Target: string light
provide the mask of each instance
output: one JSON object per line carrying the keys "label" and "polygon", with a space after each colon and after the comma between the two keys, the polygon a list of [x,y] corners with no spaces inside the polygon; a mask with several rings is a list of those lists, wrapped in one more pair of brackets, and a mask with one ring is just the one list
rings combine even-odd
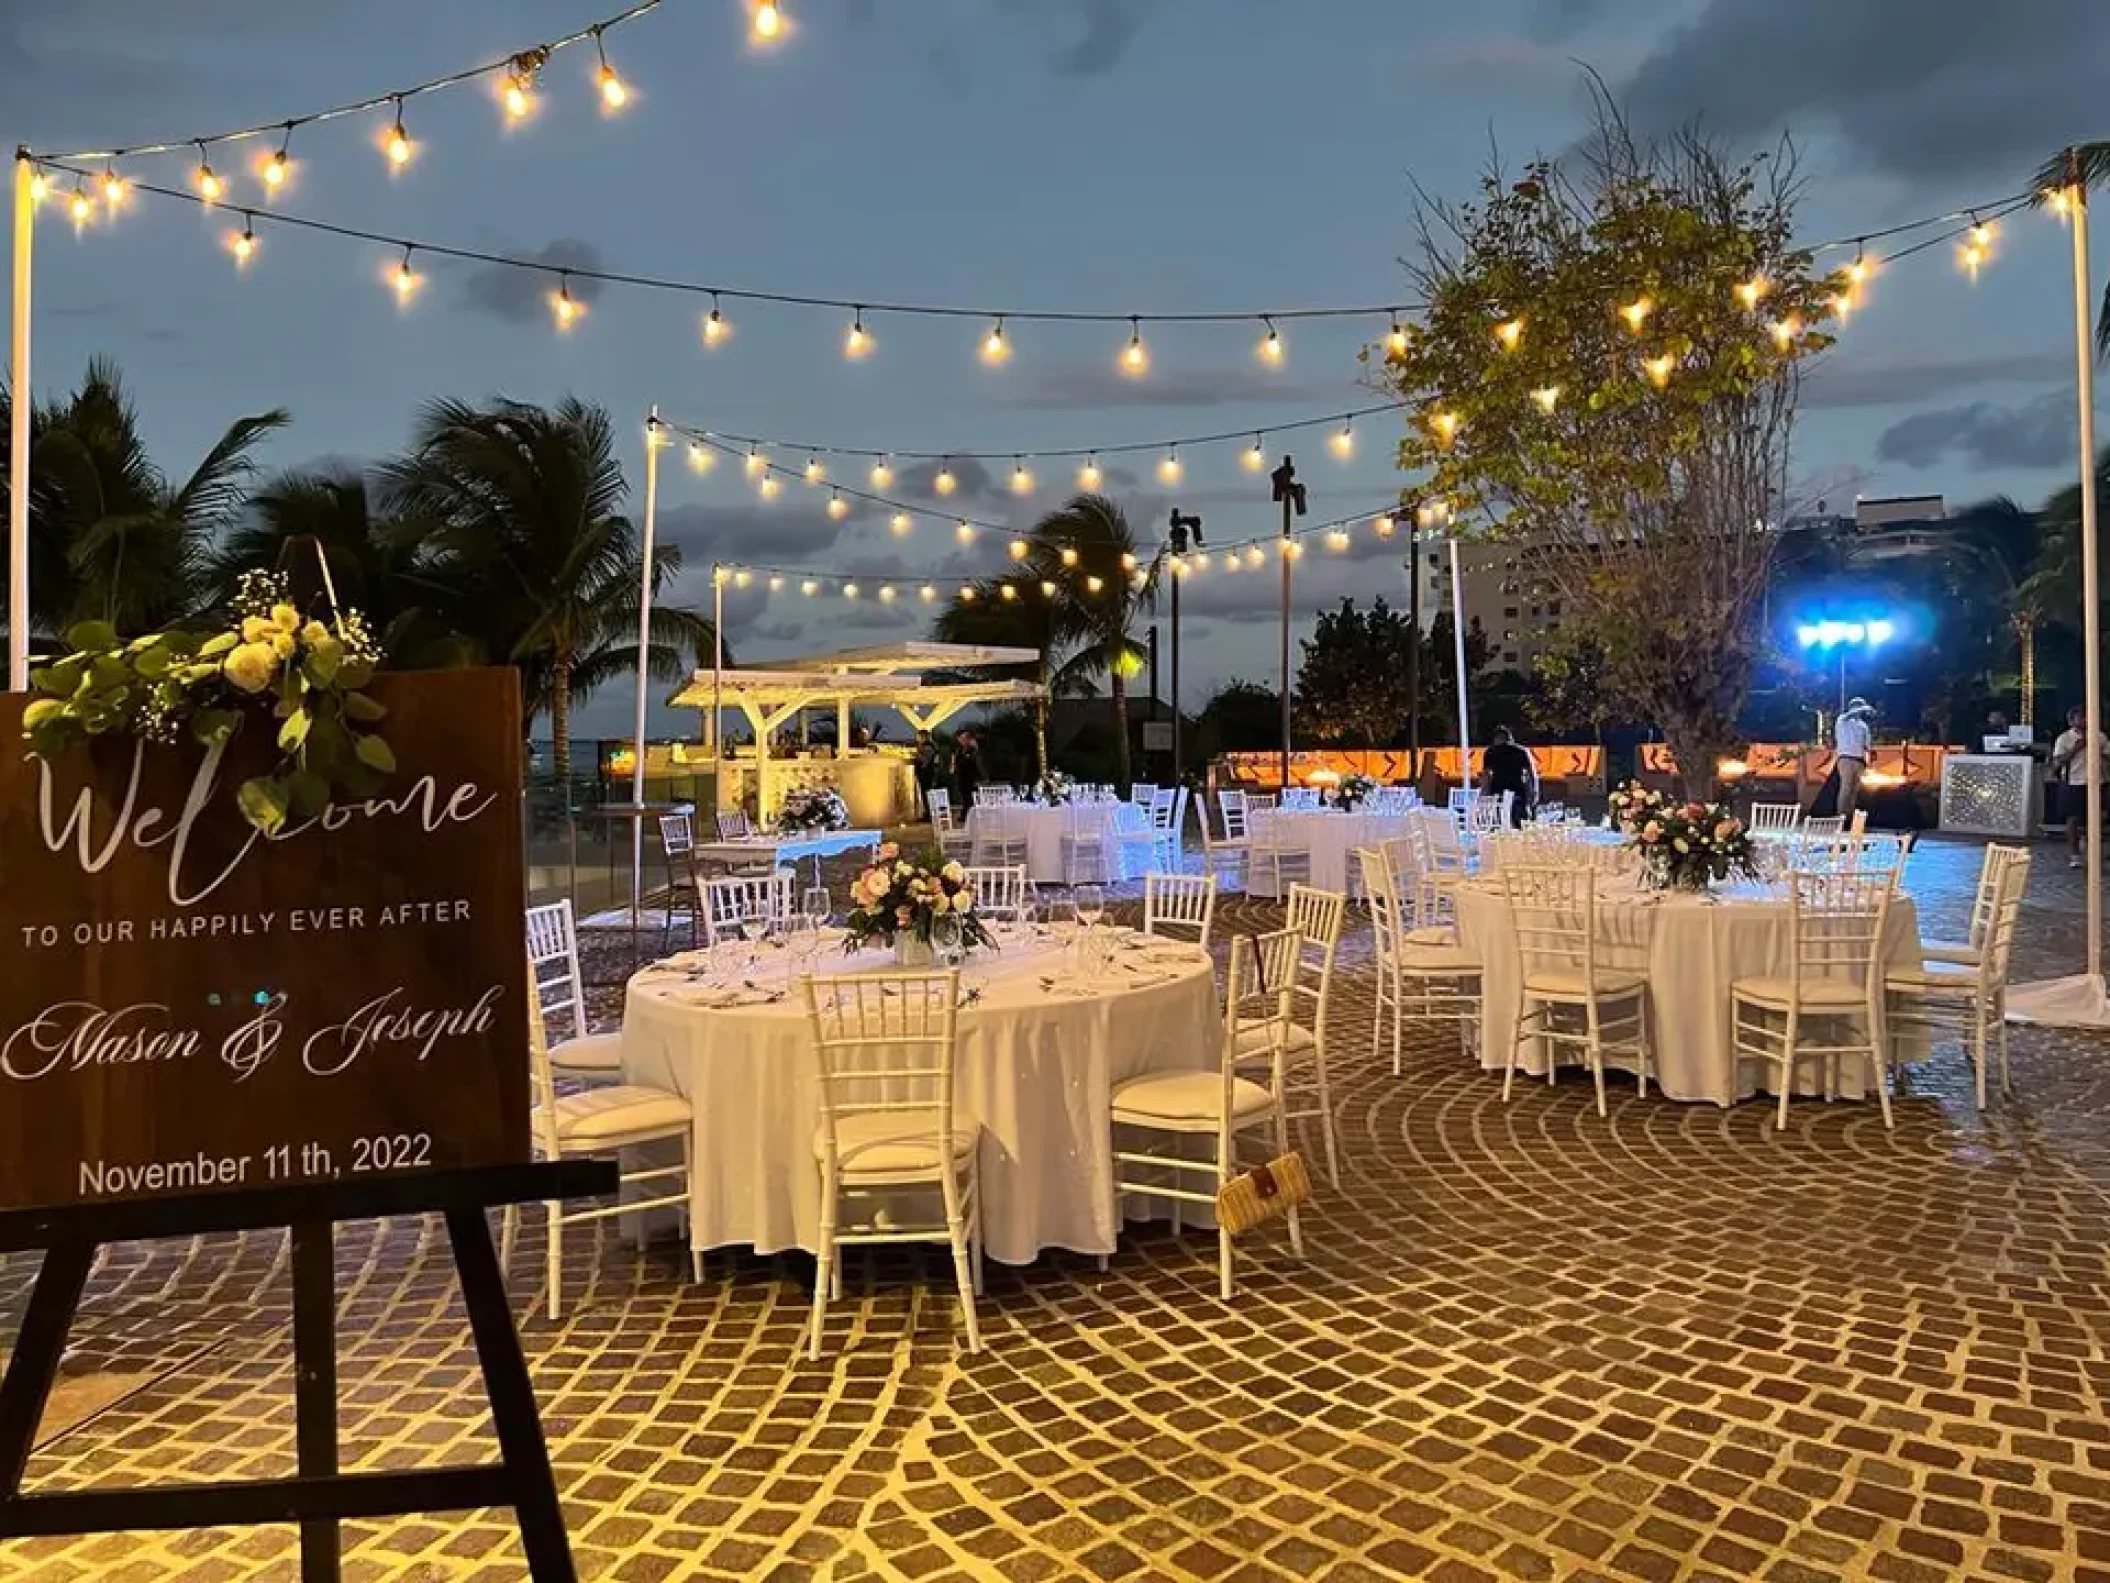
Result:
{"label": "string light", "polygon": [[392,279],[398,301],[407,304],[417,290],[420,280],[412,265],[411,258],[412,250],[407,247]]}
{"label": "string light", "polygon": [[1027,540],[1020,538],[1013,538],[1008,547],[1009,556],[1014,561],[1024,561],[1030,552],[1030,546]]}
{"label": "string light", "polygon": [[569,331],[583,312],[583,307],[569,292],[569,274],[561,276],[557,291],[551,296],[551,307],[556,327],[560,331]]}
{"label": "string light", "polygon": [[711,449],[700,442],[692,441],[688,447],[689,464],[692,470],[700,475],[710,471],[715,461],[715,454]]}
{"label": "string light", "polygon": [[1326,540],[1329,547],[1337,552],[1346,550],[1350,544],[1350,536],[1347,531],[1340,529],[1328,530]]}
{"label": "string light", "polygon": [[862,319],[862,308],[855,310],[853,322],[846,335],[845,344],[845,356],[853,361],[864,358],[872,348],[872,339]]}
{"label": "string light", "polygon": [[1394,535],[1396,524],[1394,517],[1389,514],[1381,514],[1373,520],[1373,530],[1380,539],[1390,539]]}
{"label": "string light", "polygon": [[1270,363],[1281,363],[1285,354],[1285,348],[1279,330],[1271,316],[1263,319],[1266,331],[1259,345],[1259,353],[1263,360]]}
{"label": "string light", "polygon": [[781,592],[785,586],[786,579],[779,575],[772,575],[769,579],[768,585],[771,592]]}
{"label": "string light", "polygon": [[1241,463],[1245,470],[1252,473],[1256,473],[1266,470],[1266,455],[1263,436],[1256,433],[1251,446],[1241,454]]}
{"label": "string light", "polygon": [[975,525],[962,518],[956,525],[956,538],[961,544],[971,543],[975,536]]}
{"label": "string light", "polygon": [[1777,348],[1784,351],[1789,348],[1801,327],[1799,318],[1793,314],[1773,321],[1768,328]]}
{"label": "string light", "polygon": [[870,471],[870,480],[874,488],[884,490],[892,485],[894,474],[889,459],[884,456],[874,461]]}
{"label": "string light", "polygon": [[628,103],[629,95],[627,87],[608,59],[603,36],[603,27],[597,26],[591,31],[598,58],[597,83],[604,108],[611,112],[620,111]]}
{"label": "string light", "polygon": [[818,591],[818,583],[812,579],[805,579],[801,585],[801,594],[807,597],[813,597]]}
{"label": "string light", "polygon": [[858,595],[858,585],[854,582],[845,582],[842,587],[842,596],[846,599],[854,600]]}
{"label": "string light", "polygon": [[1405,327],[1395,315],[1392,320],[1387,339],[1388,350],[1391,355],[1397,357],[1404,357],[1408,350],[1408,336]]}
{"label": "string light", "polygon": [[936,591],[933,585],[926,583],[919,588],[919,597],[923,603],[928,604],[934,602],[936,595]]}
{"label": "string light", "polygon": [[702,323],[702,339],[707,347],[715,347],[724,341],[731,333],[730,323],[722,314],[717,294],[712,293],[712,306]]}
{"label": "string light", "polygon": [[1959,259],[1969,278],[1975,283],[1982,267],[1989,257],[1994,235],[1993,227],[1972,214],[1972,223],[1964,241],[1959,248]]}
{"label": "string light", "polygon": [[1675,366],[1674,360],[1668,353],[1647,359],[1644,366],[1649,381],[1659,389],[1667,386]]}
{"label": "string light", "polygon": [[1532,393],[1532,398],[1546,414],[1552,414],[1561,396],[1561,386],[1552,385],[1535,389]]}
{"label": "string light", "polygon": [[290,174],[290,139],[293,128],[292,123],[286,123],[280,148],[263,164],[260,177],[267,189],[274,193],[283,188]]}
{"label": "string light", "polygon": [[1735,291],[1737,298],[1747,310],[1754,310],[1759,302],[1767,295],[1771,288],[1771,282],[1761,274],[1736,284]]}
{"label": "string light", "polygon": [[1104,579],[1095,574],[1087,577],[1086,582],[1087,591],[1094,594],[1101,592],[1104,587]]}
{"label": "string light", "polygon": [[765,501],[774,499],[779,492],[779,483],[774,474],[764,474],[758,483],[758,494]]}
{"label": "string light", "polygon": [[1619,313],[1630,331],[1638,334],[1652,311],[1653,305],[1648,298],[1642,297],[1621,307]]}
{"label": "string light", "polygon": [[958,597],[962,603],[974,603],[979,596],[978,591],[972,583],[963,584]]}
{"label": "string light", "polygon": [[995,366],[1005,363],[1010,356],[1010,347],[1005,335],[1004,319],[999,315],[981,345],[981,358],[984,363]]}
{"label": "string light", "polygon": [[1078,481],[1081,488],[1088,492],[1096,492],[1103,484],[1103,473],[1096,455],[1091,455],[1079,471]]}
{"label": "string light", "polygon": [[1124,571],[1134,572],[1138,566],[1137,557],[1131,552],[1123,552],[1119,559]]}
{"label": "string light", "polygon": [[1520,316],[1503,321],[1497,326],[1494,332],[1496,339],[1505,351],[1514,351],[1520,342],[1525,328],[1524,321]]}
{"label": "string light", "polygon": [[768,465],[766,457],[751,445],[744,460],[744,471],[748,477],[753,478],[764,473]]}
{"label": "string light", "polygon": [[1460,419],[1456,414],[1448,411],[1440,411],[1432,416],[1430,421],[1439,445],[1447,450],[1455,440],[1460,424]]}
{"label": "string light", "polygon": [[77,181],[70,199],[69,208],[70,216],[77,230],[83,228],[92,221],[94,214],[93,202],[84,185]]}
{"label": "string light", "polygon": [[938,496],[950,496],[957,490],[957,480],[948,463],[942,465],[940,470],[933,480],[933,489]]}
{"label": "string light", "polygon": [[194,179],[195,185],[201,199],[207,205],[216,204],[225,193],[224,183],[210,165],[205,144],[198,144],[200,160]]}
{"label": "string light", "polygon": [[878,597],[882,603],[892,603],[896,596],[895,590],[891,584],[880,586]]}
{"label": "string light", "polygon": [[1033,492],[1034,485],[1033,474],[1025,466],[1022,459],[1015,459],[1011,480],[1011,488],[1016,495],[1027,495]]}
{"label": "string light", "polygon": [[826,469],[817,456],[811,456],[805,466],[803,475],[806,483],[810,485],[817,485],[825,479]]}
{"label": "string light", "polygon": [[403,100],[399,97],[394,100],[395,112],[393,123],[384,144],[385,153],[391,168],[400,170],[409,164],[415,153],[415,145],[408,133],[403,120]]}
{"label": "string light", "polygon": [[1057,590],[1056,586],[1052,581],[1042,580],[1039,585],[1040,592],[1044,598],[1052,599],[1056,596]]}
{"label": "string light", "polygon": [[831,519],[839,521],[847,517],[850,511],[849,502],[842,498],[839,491],[832,491],[826,510]]}
{"label": "string light", "polygon": [[1158,466],[1158,475],[1161,481],[1167,484],[1177,484],[1183,476],[1183,468],[1176,446],[1169,449]]}
{"label": "string light", "polygon": [[1079,561],[1079,551],[1073,546],[1065,546],[1060,553],[1060,560],[1065,567],[1075,567]]}
{"label": "string light", "polygon": [[114,210],[122,206],[129,193],[129,187],[124,178],[112,167],[105,170],[101,178],[101,194],[106,204]]}
{"label": "string light", "polygon": [[1149,356],[1140,331],[1140,319],[1131,317],[1131,336],[1121,358],[1123,371],[1133,377],[1138,377],[1147,372],[1149,364]]}
{"label": "string light", "polygon": [[757,0],[753,8],[751,19],[751,29],[755,39],[767,43],[775,40],[782,35],[784,23],[783,14],[777,0]]}
{"label": "string light", "polygon": [[897,511],[890,517],[890,530],[896,537],[907,537],[913,530],[913,520],[908,512]]}
{"label": "string light", "polygon": [[1007,601],[1015,601],[1018,596],[1017,588],[1012,584],[1007,582],[1001,585],[1001,597]]}
{"label": "string light", "polygon": [[502,97],[505,110],[509,118],[517,122],[525,119],[534,107],[530,75],[524,68],[524,57],[517,57],[508,70]]}
{"label": "string light", "polygon": [[1247,549],[1245,558],[1247,565],[1257,567],[1263,564],[1265,560],[1264,551],[1257,545],[1251,545]]}
{"label": "string light", "polygon": [[41,167],[33,170],[30,186],[30,194],[33,205],[42,203],[49,194],[49,178]]}
{"label": "string light", "polygon": [[1857,243],[1856,256],[1847,269],[1850,284],[1857,289],[1864,285],[1868,277],[1870,266],[1867,262],[1863,246]]}
{"label": "string light", "polygon": [[246,266],[254,256],[258,244],[253,228],[253,216],[245,214],[243,231],[229,234],[229,246],[238,266]]}
{"label": "string light", "polygon": [[1329,445],[1335,455],[1344,460],[1353,456],[1355,444],[1351,420],[1344,420],[1342,428],[1330,437]]}

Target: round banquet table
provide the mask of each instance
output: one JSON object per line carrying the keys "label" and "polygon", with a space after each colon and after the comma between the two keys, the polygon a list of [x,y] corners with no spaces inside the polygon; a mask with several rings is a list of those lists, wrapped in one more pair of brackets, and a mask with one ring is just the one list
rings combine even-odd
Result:
{"label": "round banquet table", "polygon": [[[986,1256],[1010,1264],[1028,1264],[1048,1247],[1098,1255],[1115,1251],[1118,1220],[1112,1186],[1110,1092],[1115,1084],[1146,1073],[1213,1068],[1222,1036],[1211,960],[1199,947],[1114,929],[1110,968],[1095,982],[1080,982],[1067,927],[1001,930],[999,952],[973,952],[963,970],[963,994],[976,997],[961,1010],[956,1099],[984,1125],[979,1162]],[[808,962],[791,946],[730,942],[712,951],[685,953],[641,970],[628,983],[621,1046],[624,1080],[679,1091],[695,1108],[691,1214],[696,1247],[751,1246],[761,1253],[817,1247],[821,1188],[812,1145],[820,1111],[818,1070],[800,978]],[[896,971],[890,950],[844,954],[837,933],[811,962],[820,974]]]}
{"label": "round banquet table", "polygon": [[[1287,846],[1310,851],[1311,884],[1318,889],[1359,897],[1362,891],[1359,867],[1352,856],[1357,847],[1375,847],[1387,840],[1404,837],[1409,833],[1410,815],[1343,812],[1334,809],[1306,810],[1259,809],[1248,815],[1254,849],[1275,839],[1274,831],[1283,831]],[[1248,863],[1247,892],[1252,895],[1274,896],[1275,878],[1270,865],[1255,858]]]}
{"label": "round banquet table", "polygon": [[[1772,1070],[1763,1063],[1733,1061],[1731,982],[1739,978],[1790,974],[1787,902],[1778,890],[1750,881],[1733,882],[1708,897],[1601,883],[1597,894],[1599,966],[1641,971],[1648,977],[1647,1012],[1657,1079],[1665,1095],[1677,1101],[1711,1101],[1724,1107],[1759,1092]],[[1484,998],[1480,1058],[1483,1069],[1503,1069],[1518,1021],[1522,971],[1509,906],[1497,882],[1477,878],[1457,886],[1454,894],[1461,944],[1482,963]],[[1886,924],[1884,955],[1891,968],[1916,968],[1922,960],[1916,906],[1902,891],[1893,900]],[[1842,1062],[1841,1097],[1863,1098],[1867,1067]],[[1893,1040],[1892,1061],[1924,1058],[1924,1036]],[[1544,1076],[1544,1047],[1535,1039],[1523,1049],[1520,1067]],[[1815,1060],[1804,1064],[1801,1093],[1822,1093]],[[1607,1067],[1631,1070],[1632,1056],[1608,1054]]]}
{"label": "round banquet table", "polygon": [[[1025,836],[1029,879],[1036,884],[1062,885],[1068,882],[1062,864],[1061,844],[1073,814],[1098,832],[1103,856],[1097,873],[1087,874],[1085,882],[1113,883],[1142,874],[1149,866],[1148,847],[1139,843],[1124,853],[1119,836],[1148,836],[1149,811],[1134,805],[1108,802],[1054,807],[1022,803],[976,807],[967,816],[969,837],[985,837],[996,830]],[[1131,858],[1136,872],[1128,872]]]}

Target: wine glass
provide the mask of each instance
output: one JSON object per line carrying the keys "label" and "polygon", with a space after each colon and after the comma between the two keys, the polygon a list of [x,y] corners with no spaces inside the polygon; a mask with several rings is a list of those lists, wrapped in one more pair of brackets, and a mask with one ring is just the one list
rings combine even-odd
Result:
{"label": "wine glass", "polygon": [[832,913],[832,899],[827,888],[821,884],[804,889],[801,896],[800,915],[808,928],[817,934],[827,926]]}
{"label": "wine glass", "polygon": [[1076,919],[1087,931],[1095,929],[1105,916],[1106,902],[1103,888],[1095,884],[1078,886],[1073,894],[1073,908]]}

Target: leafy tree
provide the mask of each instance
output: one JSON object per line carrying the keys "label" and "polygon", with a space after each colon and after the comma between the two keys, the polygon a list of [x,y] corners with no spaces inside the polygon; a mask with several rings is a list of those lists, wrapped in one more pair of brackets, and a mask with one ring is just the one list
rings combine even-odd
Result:
{"label": "leafy tree", "polygon": [[1413,282],[1428,305],[1424,320],[1384,362],[1384,380],[1415,410],[1399,458],[1471,530],[1516,542],[1532,573],[1588,617],[1607,658],[1603,681],[1623,707],[1660,726],[1697,791],[1711,785],[1713,764],[1735,745],[1737,715],[1750,686],[1758,619],[1785,507],[1788,454],[1802,359],[1831,343],[1824,329],[1850,285],[1845,276],[1823,277],[1791,239],[1797,186],[1792,148],[1737,165],[1695,131],[1640,144],[1602,97],[1594,137],[1565,165],[1534,159],[1514,182],[1490,170],[1476,203],[1426,208]]}
{"label": "leafy tree", "polygon": [[[985,579],[972,584],[973,598],[961,592],[939,613],[932,627],[937,642],[1033,650],[1039,657],[1031,678],[1046,692],[1052,692],[1059,655],[1056,605],[1040,593],[1037,581]],[[1032,709],[1032,735],[1036,778],[1045,778],[1049,765],[1044,701]],[[1017,676],[1017,667],[965,669],[957,674],[960,680],[1000,680]],[[1008,599],[1002,591],[1008,582],[1012,591]]]}
{"label": "leafy tree", "polygon": [[1056,690],[1070,690],[1078,684],[1106,679],[1111,700],[1116,784],[1125,794],[1131,782],[1131,748],[1127,694],[1128,681],[1143,670],[1148,652],[1133,634],[1155,588],[1156,572],[1120,506],[1104,494],[1081,493],[1037,522],[1029,535],[1027,565],[1054,590],[1051,612],[1053,636],[1069,653],[1054,676]]}
{"label": "leafy tree", "polygon": [[1385,747],[1402,732],[1415,703],[1409,691],[1409,657],[1417,640],[1410,620],[1378,597],[1369,609],[1359,609],[1352,599],[1344,598],[1338,610],[1319,614],[1311,637],[1302,641],[1303,656],[1297,676],[1293,706],[1299,717],[1299,730],[1321,742]]}
{"label": "leafy tree", "polygon": [[[617,512],[627,492],[605,410],[568,398],[554,410],[501,400],[482,408],[449,399],[430,403],[418,420],[411,451],[381,468],[384,509],[425,540],[437,574],[449,587],[472,592],[452,613],[461,631],[495,661],[519,667],[528,716],[549,712],[558,779],[569,779],[571,704],[634,670],[641,549],[629,520]],[[679,680],[712,643],[710,622],[688,608],[654,604],[647,673],[663,681]],[[680,571],[680,552],[668,547],[654,556],[654,593]]]}
{"label": "leafy tree", "polygon": [[1236,678],[1218,690],[1205,704],[1197,719],[1197,735],[1206,756],[1232,752],[1254,752],[1280,747],[1280,693],[1263,685]]}
{"label": "leafy tree", "polygon": [[1553,639],[1534,656],[1531,683],[1524,697],[1524,713],[1532,726],[1562,740],[1599,741],[1606,726],[1617,716],[1617,708],[1605,685],[1607,661],[1600,638],[1592,631],[1572,624],[1557,628]]}
{"label": "leafy tree", "polygon": [[[1421,670],[1425,739],[1456,741],[1457,646],[1454,638],[1455,626],[1451,613],[1446,610],[1435,615],[1424,643]],[[1465,643],[1469,701],[1483,690],[1483,679],[1493,649],[1478,618],[1468,622]]]}

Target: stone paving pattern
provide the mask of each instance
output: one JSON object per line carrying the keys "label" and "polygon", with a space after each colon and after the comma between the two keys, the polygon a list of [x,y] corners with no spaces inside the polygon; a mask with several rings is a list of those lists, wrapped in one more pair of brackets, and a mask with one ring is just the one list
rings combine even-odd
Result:
{"label": "stone paving pattern", "polygon": [[[1238,1302],[1216,1300],[1211,1236],[1138,1228],[1104,1275],[1083,1257],[989,1271],[982,1356],[965,1357],[943,1255],[851,1260],[822,1362],[799,1355],[811,1260],[714,1253],[698,1286],[671,1245],[637,1254],[609,1233],[568,1236],[564,1321],[541,1318],[535,1231],[516,1255],[517,1301],[583,1577],[602,1579],[1192,1579],[1673,1580],[2110,1580],[2109,1042],[2020,1030],[2016,1098],[1980,1118],[1953,1046],[1914,1072],[1888,1136],[1873,1105],[1798,1103],[1784,1137],[1761,1102],[1726,1111],[1615,1091],[1609,1120],[1594,1116],[1584,1081],[1522,1085],[1512,1106],[1451,1040],[1417,1043],[1404,1077],[1368,1057],[1372,991],[1362,929],[1342,977],[1336,1086],[1345,1178],[1307,1220],[1307,1264],[1265,1233],[1242,1261]],[[290,1332],[283,1238],[257,1236],[112,1249],[91,1288],[72,1369],[135,1371],[140,1388],[41,1450],[30,1472],[39,1487],[285,1475],[292,1470]],[[345,1464],[377,1468],[492,1455],[473,1356],[437,1224],[402,1221],[347,1229],[339,1246]],[[271,1528],[0,1544],[0,1578],[15,1583],[221,1583],[297,1577],[294,1534]],[[348,1528],[352,1583],[525,1576],[507,1518],[486,1513]],[[2032,882],[2018,977],[2070,971],[2079,961],[2080,884],[2047,845]],[[1909,871],[1931,934],[1963,931],[1978,849],[1930,841]],[[30,1267],[0,1266],[0,1338],[12,1334]],[[1226,909],[1233,928],[1266,928],[1278,909],[1238,897]]]}

